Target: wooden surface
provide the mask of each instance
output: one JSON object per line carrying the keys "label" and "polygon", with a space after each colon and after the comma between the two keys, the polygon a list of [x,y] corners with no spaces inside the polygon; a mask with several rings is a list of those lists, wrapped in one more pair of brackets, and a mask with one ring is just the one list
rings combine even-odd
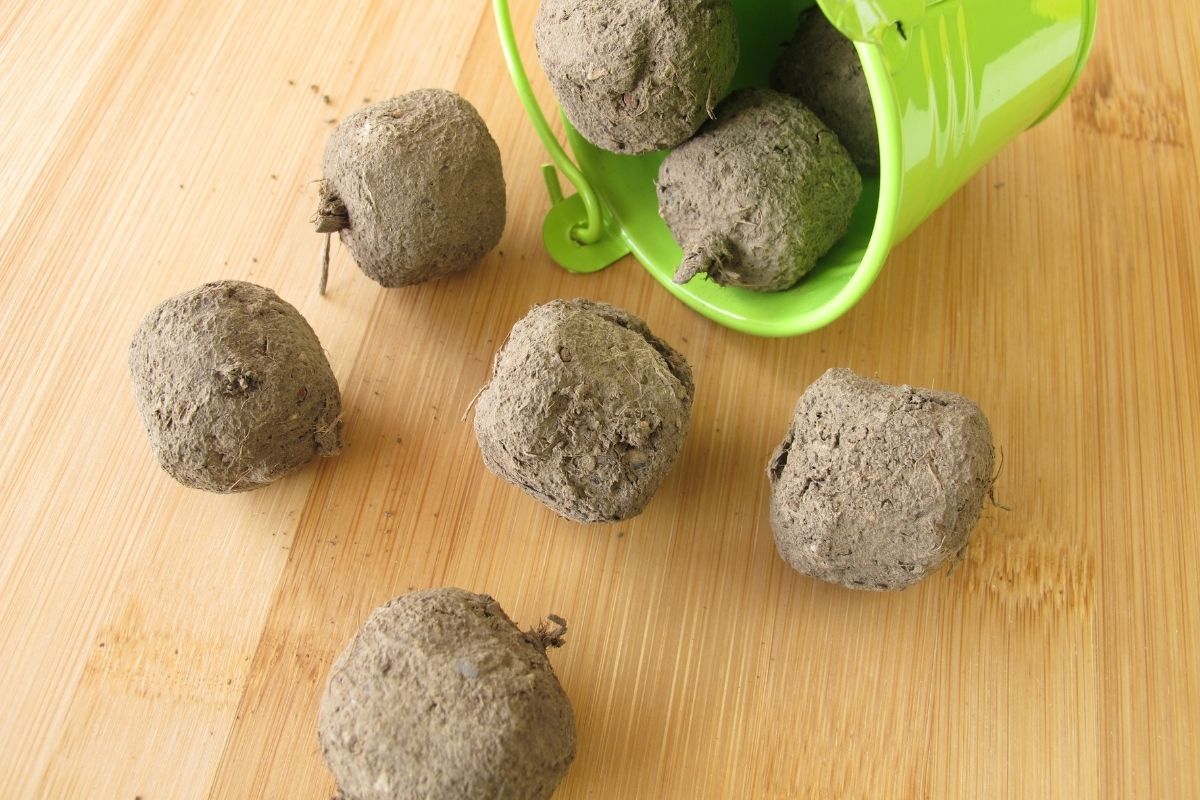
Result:
{"label": "wooden surface", "polygon": [[[895,253],[871,294],[838,324],[789,342],[757,340],[716,327],[675,301],[630,260],[594,277],[569,276],[550,264],[540,245],[542,152],[513,95],[485,0],[266,3],[243,0],[9,0],[0,7],[0,154],[0,409],[0,798],[328,798],[333,784],[316,751],[315,711],[331,661],[372,607],[412,588],[451,584],[491,593],[525,624],[553,611],[570,620],[569,645],[552,657],[578,715],[579,752],[560,797],[1200,797],[1200,298],[1196,136],[1200,123],[1197,5],[1108,2],[1093,62],[1077,94],[1048,122],[1018,139]],[[892,380],[961,391],[982,402],[1005,458],[996,496],[1011,512],[989,506],[963,565],[903,594],[860,594],[822,585],[791,572],[773,551],[764,464],[804,386],[835,364]],[[484,470],[464,414],[509,326],[536,302],[582,294],[631,308],[690,357],[700,388],[684,457],[647,512],[631,524],[588,528],[566,523]],[[299,307],[320,334],[345,394],[347,450],[266,490],[222,498],[179,488],[155,466],[133,404],[124,357],[139,318],[165,297],[218,277],[260,281]],[[503,150],[510,195],[509,225],[500,250],[469,275],[413,289],[386,291],[364,278],[337,246],[328,297],[315,293],[319,240],[310,227],[322,145],[335,121],[366,102],[422,86],[453,87],[478,106]],[[528,52],[533,2],[519,0],[515,16]]]}

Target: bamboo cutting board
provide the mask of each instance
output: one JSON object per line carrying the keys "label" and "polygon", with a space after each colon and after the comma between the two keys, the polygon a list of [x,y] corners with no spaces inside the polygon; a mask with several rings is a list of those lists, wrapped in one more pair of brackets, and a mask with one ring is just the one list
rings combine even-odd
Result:
{"label": "bamboo cutting board", "polygon": [[[578,713],[579,753],[559,797],[1200,797],[1200,497],[1200,202],[1196,199],[1200,10],[1191,2],[1154,9],[1109,1],[1090,69],[1068,106],[1009,147],[894,254],[874,290],[848,316],[817,334],[781,342],[753,339],[717,327],[676,302],[629,259],[596,276],[567,276],[541,250],[542,154],[510,87],[486,0],[261,3],[248,0],[10,0],[0,8],[0,175],[0,798],[329,798],[334,786],[317,753],[314,716],[330,662],[373,606],[412,588],[449,584],[493,594],[523,624],[555,612],[571,621],[568,645],[551,658]],[[801,390],[830,365],[966,394],[982,402],[1005,458],[994,507],[988,507],[964,564],[907,592],[884,595],[852,593],[795,575],[773,552],[764,466]],[[581,295],[631,308],[691,359],[699,385],[692,430],[682,460],[647,512],[629,524],[586,528],[564,522],[484,470],[464,415],[510,325],[536,302]],[[300,308],[320,335],[345,393],[347,451],[260,492],[221,498],[179,488],[155,466],[133,405],[124,357],[135,323],[162,298],[218,277],[261,282]],[[319,238],[311,230],[321,150],[334,122],[367,102],[426,85],[457,89],[479,108],[504,152],[511,215],[501,248],[468,276],[390,292],[365,279],[336,246],[328,297],[316,295]],[[522,0],[514,14],[527,53],[535,3]]]}

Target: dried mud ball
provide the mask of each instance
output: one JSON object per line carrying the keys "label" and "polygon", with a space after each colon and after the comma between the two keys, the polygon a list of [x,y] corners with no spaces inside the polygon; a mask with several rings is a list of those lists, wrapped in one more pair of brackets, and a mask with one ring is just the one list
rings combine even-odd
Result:
{"label": "dried mud ball", "polygon": [[613,152],[634,154],[675,146],[692,136],[727,90],[737,67],[739,47],[735,15],[729,0],[542,0],[535,25],[537,55],[564,112],[579,133],[594,145]]}
{"label": "dried mud ball", "polygon": [[341,447],[341,403],[338,385],[314,331],[296,309],[269,290],[251,283],[223,281],[204,285],[163,302],[144,319],[132,340],[129,357],[136,401],[153,450],[164,470],[185,486],[223,493],[256,489],[302,467],[314,457],[335,455]]}
{"label": "dried mud ball", "polygon": [[491,597],[450,588],[419,591],[397,598],[376,610],[334,664],[319,711],[319,743],[344,800],[543,798],[550,798],[574,758],[576,741],[573,710],[546,657],[546,647],[561,645],[566,625],[556,617],[557,630],[520,631]]}
{"label": "dried mud ball", "polygon": [[659,210],[685,255],[674,281],[684,283],[702,272],[717,284],[759,291],[779,291],[793,286],[846,232],[862,189],[861,178],[836,136],[797,99],[769,89],[740,89],[717,108],[717,120],[705,124],[697,136],[676,149],[663,161],[658,178]]}
{"label": "dried mud ball", "polygon": [[813,8],[803,14],[797,32],[775,66],[771,76],[772,87],[799,98],[837,135],[861,171],[868,174],[876,174],[879,170],[879,146],[877,128],[872,102],[860,59],[852,41],[835,28],[820,10]]}
{"label": "dried mud ball", "polygon": [[828,371],[802,394],[788,435],[773,456],[768,470],[772,491],[772,523],[779,552],[800,573],[851,588],[876,590],[901,589],[922,579],[964,550],[992,484],[993,448],[989,423],[974,402],[955,394],[879,383],[842,368]]}
{"label": "dried mud ball", "polygon": [[683,356],[653,335],[641,319],[610,305],[583,300],[557,301],[537,307],[516,324],[496,357],[492,377],[477,401],[475,431],[485,464],[500,477],[516,485],[564,517],[582,522],[611,522],[630,518],[642,512],[675,462],[687,432],[694,390],[691,370]]}
{"label": "dried mud ball", "polygon": [[411,285],[468,269],[498,244],[505,226],[506,200],[499,150],[480,115],[467,101],[451,91],[426,88],[361,109],[341,123],[328,142],[324,158],[324,179],[316,222],[318,232],[339,232],[362,271],[385,287]]}

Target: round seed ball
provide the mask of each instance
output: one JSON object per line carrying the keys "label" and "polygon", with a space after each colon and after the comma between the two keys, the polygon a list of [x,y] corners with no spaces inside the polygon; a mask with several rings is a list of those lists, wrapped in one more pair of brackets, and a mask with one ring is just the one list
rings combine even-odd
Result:
{"label": "round seed ball", "polygon": [[644,509],[678,457],[687,430],[694,391],[691,369],[681,354],[653,335],[642,320],[612,305],[584,300],[557,300],[535,308],[516,324],[496,357],[491,379],[478,398],[474,428],[484,462],[493,473],[517,486],[564,517],[581,522],[612,522],[634,517]]}
{"label": "round seed ball", "polygon": [[790,430],[768,464],[772,491],[772,524],[779,554],[800,573],[851,588],[877,590],[901,589],[919,581],[963,551],[992,486],[993,448],[990,426],[977,405],[958,394],[879,383],[844,369],[833,369],[812,384],[800,398]]}
{"label": "round seed ball", "polygon": [[661,165],[657,183],[660,212],[685,255],[674,280],[683,284],[701,272],[718,284],[760,291],[779,291],[793,286],[847,231],[862,189],[861,178],[837,137],[797,99],[768,89],[746,89],[735,92],[717,108],[717,120],[706,123],[697,136],[674,150]]}
{"label": "round seed ball", "polygon": [[564,113],[581,135],[598,147],[614,152],[634,154],[676,146],[694,134],[730,85],[738,63],[739,45],[735,15],[727,0],[542,0],[534,27],[537,55]]}
{"label": "round seed ball", "polygon": [[451,91],[424,88],[356,111],[338,126],[326,146],[317,231],[338,232],[362,271],[385,287],[405,286],[438,278],[470,268],[498,244],[505,226],[506,197],[499,150],[480,115],[466,100]]}
{"label": "round seed ball", "polygon": [[393,600],[376,610],[334,664],[319,711],[319,740],[322,753],[345,800],[440,799],[549,798],[563,778],[575,755],[576,739],[572,708],[546,657],[546,647],[560,645],[564,630],[520,632],[493,598],[449,587],[415,592]]}
{"label": "round seed ball", "polygon": [[868,175],[879,172],[879,141],[873,106],[860,59],[852,41],[837,30],[819,9],[813,8],[803,13],[798,30],[774,67],[771,77],[772,87],[798,98],[835,132],[860,170]]}
{"label": "round seed ball", "polygon": [[209,283],[165,301],[146,316],[130,344],[129,359],[136,401],[154,453],[165,471],[185,486],[223,493],[259,488],[305,465],[315,456],[334,456],[341,448],[341,402],[339,388],[316,334],[299,312],[268,289],[238,280]]}

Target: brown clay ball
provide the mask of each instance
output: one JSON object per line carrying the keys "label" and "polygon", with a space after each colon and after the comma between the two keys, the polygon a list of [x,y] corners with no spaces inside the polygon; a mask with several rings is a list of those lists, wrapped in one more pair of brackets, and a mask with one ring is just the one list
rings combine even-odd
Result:
{"label": "brown clay ball", "polygon": [[385,287],[398,287],[436,279],[470,268],[499,243],[505,226],[506,198],[499,149],[477,111],[462,97],[444,89],[422,89],[364,108],[344,120],[329,139],[324,155],[324,177],[316,223],[318,232],[338,232],[362,271]]}
{"label": "brown clay ball", "polygon": [[577,742],[572,707],[546,656],[547,647],[561,645],[566,623],[552,617],[559,629],[521,632],[492,598],[450,587],[416,592],[392,600],[374,612],[334,664],[319,711],[319,743],[344,800],[490,800],[494,798],[549,799],[573,762]]}
{"label": "brown clay ball", "polygon": [[851,588],[874,590],[901,589],[918,582],[961,553],[978,520],[992,485],[993,447],[989,424],[976,404],[958,394],[880,383],[844,369],[833,369],[812,384],[800,398],[790,430],[768,464],[772,494],[771,520],[780,555],[800,573]]}
{"label": "brown clay ball", "polygon": [[774,67],[771,77],[771,86],[798,98],[835,132],[863,174],[878,174],[880,154],[877,126],[872,101],[859,56],[852,41],[835,28],[817,7],[804,11],[797,32]]}
{"label": "brown clay ball", "polygon": [[660,213],[685,254],[674,281],[684,284],[702,272],[716,284],[758,291],[780,291],[795,285],[846,233],[862,190],[862,179],[836,136],[797,99],[768,89],[738,89],[716,109],[717,119],[705,124],[698,135],[673,151],[662,163],[657,181]]}
{"label": "brown clay ball", "polygon": [[738,64],[739,46],[736,20],[730,0],[542,0],[535,25],[537,55],[564,113],[581,135],[596,146],[616,153],[633,154],[674,147],[693,135],[727,91]]}
{"label": "brown clay ball", "polygon": [[535,308],[515,325],[495,359],[492,378],[478,397],[474,429],[485,464],[496,475],[517,486],[565,518],[583,522],[612,522],[632,518],[643,511],[676,461],[687,433],[694,390],[691,369],[682,355],[653,335],[642,320],[612,305],[584,300],[557,300]]}
{"label": "brown clay ball", "polygon": [[237,280],[206,284],[167,300],[148,314],[139,327],[130,346],[129,359],[136,402],[152,448],[164,470],[185,486],[221,493],[246,491],[264,486],[301,467],[315,457],[335,455],[341,448],[341,402],[339,388],[316,334],[299,312],[269,289]]}

